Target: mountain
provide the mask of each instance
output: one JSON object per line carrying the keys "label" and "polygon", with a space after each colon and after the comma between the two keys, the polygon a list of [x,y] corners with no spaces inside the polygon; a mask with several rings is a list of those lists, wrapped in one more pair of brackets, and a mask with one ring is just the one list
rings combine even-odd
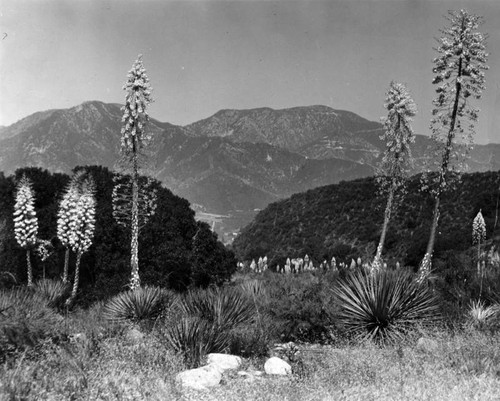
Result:
{"label": "mountain", "polygon": [[[240,235],[233,241],[233,248],[239,260],[251,260],[268,255],[271,265],[284,264],[287,257],[293,258],[302,257],[307,254],[318,264],[325,259],[330,260],[334,257],[339,261],[350,263],[351,258],[361,257],[366,260],[374,256],[382,227],[386,198],[377,195],[376,179],[370,177],[313,189],[273,203],[258,213],[253,222],[243,229]],[[487,239],[500,240],[500,227],[497,223],[498,199],[500,192],[500,172],[486,172],[481,173],[465,174],[457,186],[442,197],[440,222],[435,249],[435,259],[443,258],[446,251],[461,251],[471,248],[472,222],[480,209],[486,222]],[[398,207],[393,211],[385,244],[384,257],[394,264],[396,260],[406,265],[416,267],[425,253],[432,217],[433,201],[429,194],[420,191],[420,175],[415,175],[409,181],[405,198],[398,201]]]}
{"label": "mountain", "polygon": [[[334,110],[325,106],[310,106],[279,110],[264,108],[245,110],[222,110],[208,118],[183,127],[151,119],[147,127],[154,140],[148,150],[147,172],[160,180],[177,195],[187,198],[197,211],[225,216],[219,231],[234,231],[242,224],[248,223],[258,209],[266,207],[269,203],[315,187],[372,175],[384,147],[379,138],[383,127],[348,111]],[[55,172],[68,172],[77,165],[100,165],[110,168],[118,167],[120,157],[121,105],[91,101],[71,108],[38,112],[0,130],[0,170],[8,174],[23,166],[42,167]],[[500,145],[476,146],[472,156],[473,172],[500,168]],[[427,137],[418,136],[413,152],[419,164],[429,155],[426,149],[430,142]]]}

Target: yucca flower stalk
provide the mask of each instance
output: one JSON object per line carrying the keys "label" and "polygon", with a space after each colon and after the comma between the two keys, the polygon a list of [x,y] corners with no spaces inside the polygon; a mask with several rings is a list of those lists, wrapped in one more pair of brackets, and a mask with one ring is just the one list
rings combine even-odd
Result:
{"label": "yucca flower stalk", "polygon": [[73,176],[59,205],[57,225],[57,233],[58,237],[65,249],[65,260],[64,265],[63,276],[62,280],[64,284],[68,282],[69,255],[70,251],[70,237],[72,234],[72,222],[76,221],[77,206],[80,195],[80,182],[82,175],[77,173]]}
{"label": "yucca flower stalk", "polygon": [[67,302],[67,306],[71,304],[76,296],[79,282],[79,271],[81,258],[82,254],[86,252],[92,244],[92,241],[95,229],[95,211],[96,205],[95,194],[95,186],[92,179],[88,178],[82,184],[80,195],[76,204],[74,217],[69,224],[70,230],[68,243],[72,250],[77,256],[75,268],[74,282],[71,295]]}
{"label": "yucca flower stalk", "polygon": [[488,56],[486,49],[486,36],[477,30],[483,22],[483,17],[471,14],[464,10],[457,11],[450,11],[448,19],[450,26],[441,31],[442,35],[438,40],[439,45],[436,50],[440,55],[433,60],[435,66],[433,71],[436,75],[433,80],[433,84],[437,85],[436,90],[437,97],[433,101],[434,108],[432,112],[431,127],[432,133],[431,137],[436,149],[438,174],[431,180],[424,179],[423,188],[430,188],[435,201],[429,239],[425,255],[419,266],[419,281],[424,280],[430,273],[432,266],[432,259],[440,211],[440,201],[443,194],[459,176],[462,162],[471,146],[474,132],[474,124],[478,118],[479,109],[475,108],[472,101],[480,99],[485,86],[485,76],[484,71],[490,68],[485,64]]}
{"label": "yucca flower stalk", "polygon": [[473,244],[477,245],[477,273],[480,278],[480,291],[479,295],[481,298],[482,290],[482,285],[484,272],[481,266],[480,255],[481,257],[481,244],[485,241],[486,237],[486,227],[484,219],[480,210],[476,216],[473,221],[472,240]]}
{"label": "yucca flower stalk", "polygon": [[131,182],[131,270],[130,289],[134,290],[140,286],[138,251],[139,225],[139,203],[140,197],[139,174],[139,162],[138,160],[139,152],[150,139],[145,130],[145,125],[149,118],[147,111],[147,107],[153,100],[151,94],[152,90],[142,62],[142,57],[140,54],[128,74],[127,80],[123,88],[126,92],[125,106],[122,107],[121,152],[130,164],[132,169]]}
{"label": "yucca flower stalk", "polygon": [[395,196],[397,191],[402,189],[408,176],[410,168],[413,166],[410,144],[414,142],[415,136],[411,124],[412,118],[416,115],[417,109],[416,105],[409,92],[404,84],[391,81],[389,89],[386,95],[386,101],[384,105],[388,112],[388,116],[382,119],[384,124],[384,134],[379,138],[386,142],[386,147],[377,178],[381,191],[389,193],[384,214],[384,222],[376,254],[372,264],[372,271],[380,270],[383,266],[381,257],[386,236]]}
{"label": "yucca flower stalk", "polygon": [[16,240],[21,247],[26,250],[27,270],[27,276],[28,286],[33,286],[33,276],[30,256],[31,250],[37,243],[38,227],[38,221],[34,205],[34,193],[31,181],[25,176],[23,176],[17,185],[16,200],[14,208],[14,230]]}

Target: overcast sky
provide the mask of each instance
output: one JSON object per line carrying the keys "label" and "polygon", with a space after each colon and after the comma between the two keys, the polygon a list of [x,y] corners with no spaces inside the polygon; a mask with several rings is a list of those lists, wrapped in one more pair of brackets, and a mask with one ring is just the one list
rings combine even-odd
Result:
{"label": "overcast sky", "polygon": [[418,134],[427,134],[433,96],[432,73],[435,39],[447,22],[443,17],[448,10],[464,8],[484,16],[486,21],[481,30],[489,34],[488,46],[490,70],[486,74],[486,90],[479,104],[481,110],[476,139],[479,143],[500,142],[500,0],[442,1],[438,0],[226,1],[146,1],[120,0],[110,1],[0,0],[0,125],[8,125],[36,111],[71,107],[88,100],[123,103],[125,94],[122,89],[127,73],[139,53],[143,53],[143,60],[154,91],[155,103],[150,106],[150,115],[159,120],[182,125],[207,117],[224,108],[241,109],[259,107],[283,108],[320,104],[351,111],[371,120],[378,120],[384,113],[383,102],[390,80],[406,83],[419,107],[413,126]]}

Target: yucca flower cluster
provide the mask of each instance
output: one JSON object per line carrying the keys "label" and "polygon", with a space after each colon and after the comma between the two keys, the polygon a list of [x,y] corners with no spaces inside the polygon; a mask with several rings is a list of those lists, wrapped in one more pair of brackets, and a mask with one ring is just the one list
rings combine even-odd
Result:
{"label": "yucca flower cluster", "polygon": [[27,269],[27,276],[28,286],[33,286],[33,276],[30,257],[30,250],[37,244],[38,226],[38,221],[34,206],[34,193],[31,182],[29,179],[24,176],[19,182],[17,187],[16,200],[14,208],[14,230],[16,240],[21,247],[26,249]]}
{"label": "yucca flower cluster", "polygon": [[473,222],[472,238],[473,244],[479,244],[483,242],[486,238],[486,227],[484,219],[481,210],[480,210],[474,219]]}
{"label": "yucca flower cluster", "polygon": [[142,55],[140,55],[127,75],[127,80],[123,88],[127,93],[125,104],[122,108],[123,114],[122,118],[121,141],[122,152],[127,155],[138,150],[143,147],[143,142],[149,140],[149,137],[144,134],[144,124],[149,118],[146,109],[149,104],[153,102],[151,94],[152,89],[150,85],[149,80],[142,62]]}
{"label": "yucca flower cluster", "polygon": [[93,188],[88,188],[82,193],[77,202],[74,217],[69,223],[70,229],[70,234],[68,239],[68,243],[74,253],[83,253],[87,251],[90,246],[91,246],[95,228],[95,207],[96,203],[94,197]]}
{"label": "yucca flower cluster", "polygon": [[17,189],[16,200],[14,208],[14,228],[16,241],[23,248],[28,249],[34,246],[37,242],[38,226],[38,221],[34,206],[34,193],[31,181],[27,178],[23,176],[18,185]]}

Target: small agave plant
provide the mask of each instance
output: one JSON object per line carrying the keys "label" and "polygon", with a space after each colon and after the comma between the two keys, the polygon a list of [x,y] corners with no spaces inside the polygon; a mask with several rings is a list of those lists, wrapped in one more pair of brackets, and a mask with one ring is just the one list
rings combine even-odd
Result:
{"label": "small agave plant", "polygon": [[478,328],[484,328],[488,327],[491,322],[494,321],[495,317],[500,316],[500,305],[492,305],[486,306],[482,300],[472,301],[469,307],[468,315],[471,323],[473,327]]}

